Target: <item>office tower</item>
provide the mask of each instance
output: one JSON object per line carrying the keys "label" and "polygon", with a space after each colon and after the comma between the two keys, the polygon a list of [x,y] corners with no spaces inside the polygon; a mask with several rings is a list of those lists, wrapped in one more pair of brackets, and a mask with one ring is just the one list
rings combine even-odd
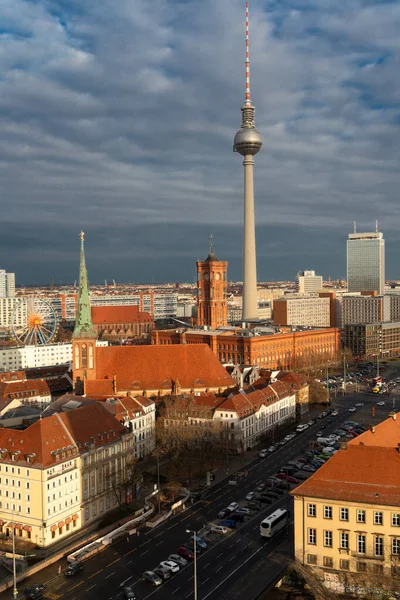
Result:
{"label": "office tower", "polygon": [[315,271],[311,270],[297,272],[296,279],[296,289],[298,293],[304,294],[317,293],[321,291],[323,286],[323,280],[322,276],[315,275]]}
{"label": "office tower", "polygon": [[8,273],[4,270],[0,270],[0,297],[15,297],[15,273]]}
{"label": "office tower", "polygon": [[375,291],[380,295],[384,295],[385,279],[385,244],[382,233],[377,231],[368,233],[357,233],[349,234],[349,238],[347,242],[347,283],[349,292],[370,292]]}
{"label": "office tower", "polygon": [[208,326],[212,329],[227,325],[227,298],[226,294],[227,286],[227,267],[228,263],[225,261],[219,261],[213,251],[212,243],[210,245],[210,250],[207,258],[203,261],[197,261],[196,265],[197,267],[198,310],[197,323],[200,326]]}
{"label": "office tower", "polygon": [[256,257],[255,233],[254,198],[253,169],[254,163],[253,156],[261,150],[262,144],[262,138],[255,126],[255,109],[251,102],[250,87],[249,37],[248,32],[248,2],[246,2],[246,58],[245,62],[246,70],[246,81],[245,102],[241,109],[242,115],[241,127],[235,136],[233,150],[243,156],[244,176],[244,227],[243,250],[243,288],[242,321],[256,320],[258,316],[257,292]]}

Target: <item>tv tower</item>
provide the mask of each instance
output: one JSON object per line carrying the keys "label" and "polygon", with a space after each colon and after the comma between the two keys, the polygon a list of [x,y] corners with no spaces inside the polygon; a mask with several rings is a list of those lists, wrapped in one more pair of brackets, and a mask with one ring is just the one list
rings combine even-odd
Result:
{"label": "tv tower", "polygon": [[246,57],[245,61],[246,73],[245,102],[241,109],[242,115],[241,127],[235,136],[233,150],[241,154],[244,158],[243,162],[244,170],[244,226],[243,249],[243,281],[242,304],[242,321],[258,319],[257,286],[255,232],[254,199],[253,169],[254,163],[253,156],[259,152],[262,146],[262,140],[261,135],[255,127],[255,107],[251,104],[250,82],[249,40],[248,29],[248,2],[246,2],[246,34],[245,41]]}

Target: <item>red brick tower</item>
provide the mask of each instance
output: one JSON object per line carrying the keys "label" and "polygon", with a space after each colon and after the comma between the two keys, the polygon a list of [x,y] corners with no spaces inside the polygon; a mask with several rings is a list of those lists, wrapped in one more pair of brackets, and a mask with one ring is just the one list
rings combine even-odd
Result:
{"label": "red brick tower", "polygon": [[219,261],[213,252],[212,241],[212,236],[210,236],[210,249],[209,254],[204,261],[196,261],[197,271],[198,309],[197,326],[208,326],[213,329],[227,325],[227,268],[228,264],[227,261]]}

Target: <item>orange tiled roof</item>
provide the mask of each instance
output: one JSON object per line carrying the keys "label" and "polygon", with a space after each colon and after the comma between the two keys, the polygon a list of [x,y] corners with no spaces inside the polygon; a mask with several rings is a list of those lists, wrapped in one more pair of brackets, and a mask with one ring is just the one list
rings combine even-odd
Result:
{"label": "orange tiled roof", "polygon": [[114,395],[114,390],[113,379],[89,380],[85,382],[85,391],[86,395],[91,397],[95,396],[104,397],[109,397]]}
{"label": "orange tiled roof", "polygon": [[[195,389],[201,387],[225,388],[236,385],[207,344],[191,345],[178,345],[126,346],[96,347],[96,371],[97,379],[112,379],[115,374],[118,390],[169,390],[177,380],[183,389]],[[93,382],[87,381],[87,393],[95,393],[92,388]]]}
{"label": "orange tiled roof", "polygon": [[91,308],[92,320],[94,325],[109,324],[122,324],[129,323],[150,322],[153,320],[151,315],[148,313],[140,311],[138,305],[129,305],[125,306],[94,306]]}
{"label": "orange tiled roof", "polygon": [[348,442],[348,445],[362,445],[369,446],[392,447],[397,448],[400,441],[400,415],[398,415],[396,419],[389,417],[384,421],[374,426],[372,429],[368,430],[356,438]]}
{"label": "orange tiled roof", "polygon": [[304,483],[291,492],[292,495],[347,501],[400,506],[400,455],[396,448],[390,447],[379,447],[356,445],[349,444],[346,450],[340,450]]}
{"label": "orange tiled roof", "polygon": [[282,381],[292,385],[294,384],[297,388],[297,389],[301,389],[307,385],[307,383],[306,379],[302,376],[298,374],[291,372],[285,372],[281,371],[276,378],[280,381]]}
{"label": "orange tiled roof", "polygon": [[11,398],[26,397],[30,395],[50,395],[50,390],[47,381],[41,380],[27,380],[23,381],[10,381],[6,383],[0,383],[0,395]]}
{"label": "orange tiled roof", "polygon": [[285,397],[290,396],[292,393],[291,388],[283,382],[275,382],[261,389],[257,389],[246,394],[241,393],[231,396],[218,407],[221,410],[232,410],[237,412],[240,417],[244,417],[251,413],[255,412],[259,409],[261,405],[270,405]]}
{"label": "orange tiled roof", "polygon": [[[36,422],[23,431],[0,428],[0,460],[12,462],[17,465],[22,463],[38,467],[47,467],[58,464],[77,457],[79,453],[85,453],[87,449],[86,443],[93,443],[97,446],[119,439],[126,429],[98,402],[63,413],[57,413]],[[100,438],[99,433],[103,436],[107,431],[110,437],[105,440]],[[32,458],[32,463],[26,462],[29,454]],[[16,460],[12,461],[11,456],[14,452]],[[60,455],[56,462],[56,454]],[[65,457],[60,456],[65,451]]]}

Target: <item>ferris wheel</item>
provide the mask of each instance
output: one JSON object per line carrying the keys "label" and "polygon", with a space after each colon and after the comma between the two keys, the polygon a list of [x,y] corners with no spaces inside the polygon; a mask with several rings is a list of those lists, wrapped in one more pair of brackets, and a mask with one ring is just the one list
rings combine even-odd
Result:
{"label": "ferris wheel", "polygon": [[49,302],[41,298],[24,298],[16,306],[12,314],[11,321],[11,331],[14,338],[23,345],[42,345],[50,343],[57,331],[57,319],[55,311]]}

